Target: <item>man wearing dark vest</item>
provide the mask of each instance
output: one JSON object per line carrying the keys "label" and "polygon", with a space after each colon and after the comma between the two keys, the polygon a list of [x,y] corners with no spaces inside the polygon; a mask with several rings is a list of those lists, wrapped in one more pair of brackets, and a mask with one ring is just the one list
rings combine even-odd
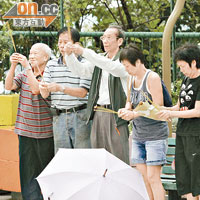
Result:
{"label": "man wearing dark vest", "polygon": [[[87,109],[87,121],[92,120],[91,140],[92,148],[104,148],[111,153],[125,162],[129,164],[129,145],[128,140],[129,134],[127,122],[119,118],[117,114],[102,112],[95,112],[93,107],[98,106],[116,111],[126,105],[126,85],[127,75],[128,75],[123,66],[119,61],[120,47],[123,43],[124,37],[124,33],[120,26],[110,25],[106,30],[101,38],[104,47],[105,53],[104,55],[97,54],[92,50],[84,48],[77,44],[68,43],[65,47],[67,65],[70,66],[70,70],[75,74],[84,77],[92,77],[92,81],[89,93]],[[77,60],[75,54],[82,55],[88,62],[81,63]]]}

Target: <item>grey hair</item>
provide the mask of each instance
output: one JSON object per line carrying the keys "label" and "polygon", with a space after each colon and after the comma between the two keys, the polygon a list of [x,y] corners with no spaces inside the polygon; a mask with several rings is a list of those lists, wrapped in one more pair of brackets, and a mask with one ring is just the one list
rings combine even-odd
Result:
{"label": "grey hair", "polygon": [[48,57],[48,60],[51,58],[52,52],[51,48],[46,44],[42,43],[36,43],[32,46],[40,46],[41,49],[45,52]]}

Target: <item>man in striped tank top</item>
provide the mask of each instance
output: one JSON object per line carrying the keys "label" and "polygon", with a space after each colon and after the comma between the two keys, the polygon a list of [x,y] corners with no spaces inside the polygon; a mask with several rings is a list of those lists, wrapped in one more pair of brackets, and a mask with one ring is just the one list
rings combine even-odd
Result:
{"label": "man in striped tank top", "polygon": [[90,79],[83,78],[72,74],[64,58],[65,53],[64,51],[64,47],[67,42],[72,41],[73,44],[79,42],[80,37],[79,33],[76,29],[70,28],[71,34],[69,36],[67,27],[65,27],[58,32],[58,45],[61,56],[60,55],[59,59],[50,60],[47,65],[45,69],[44,76],[44,83],[41,83],[40,88],[41,93],[44,98],[51,96],[52,103],[51,104],[53,115],[53,126],[54,138],[55,152],[57,152],[59,148],[90,148],[90,123],[86,126],[86,112],[88,97],[88,91],[90,87]]}
{"label": "man in striped tank top", "polygon": [[[43,99],[39,90],[39,81],[41,80],[43,72],[47,62],[50,58],[51,54],[51,49],[46,44],[38,43],[31,47],[28,61],[26,57],[18,53],[14,53],[10,58],[11,66],[5,81],[5,88],[8,90],[20,91],[20,94],[17,117],[15,125],[15,132],[19,137],[19,148],[20,170],[21,191],[24,200],[41,200],[43,199],[40,188],[35,178],[37,177],[50,161],[54,155],[53,133],[52,122],[52,117],[50,109],[50,103],[49,99]],[[15,68],[19,62],[24,67],[24,71],[15,77]]]}

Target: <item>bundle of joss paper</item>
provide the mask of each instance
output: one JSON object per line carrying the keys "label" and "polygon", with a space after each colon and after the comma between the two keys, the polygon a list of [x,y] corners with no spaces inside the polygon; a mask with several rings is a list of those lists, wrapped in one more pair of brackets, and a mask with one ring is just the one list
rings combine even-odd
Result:
{"label": "bundle of joss paper", "polygon": [[[144,102],[140,102],[134,110],[134,111],[138,112],[139,115],[144,117],[156,120],[165,121],[166,121],[166,120],[158,118],[157,113],[162,110],[162,107],[158,105],[153,102],[147,97],[145,97],[149,100]],[[118,112],[114,111],[113,110],[98,106],[95,106],[94,109],[94,111],[106,112],[116,114],[118,114]],[[144,94],[143,94],[143,95],[147,96]],[[167,120],[170,121],[170,120],[171,119]]]}
{"label": "bundle of joss paper", "polygon": [[157,117],[157,114],[161,109],[162,108],[156,105],[154,104],[156,103],[149,104],[149,102],[147,101],[143,102],[140,102],[134,110],[134,111],[138,112],[139,115],[145,117],[156,120],[158,120],[165,121]]}

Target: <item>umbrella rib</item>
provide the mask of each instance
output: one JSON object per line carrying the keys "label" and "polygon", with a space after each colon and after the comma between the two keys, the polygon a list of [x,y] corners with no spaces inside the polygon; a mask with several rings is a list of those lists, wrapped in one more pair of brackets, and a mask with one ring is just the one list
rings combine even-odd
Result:
{"label": "umbrella rib", "polygon": [[62,172],[58,172],[44,175],[39,176],[38,178],[41,179],[48,177],[47,178],[50,176],[58,175],[62,174],[66,174],[70,173],[68,174],[72,173],[76,173],[79,174],[77,173],[81,174],[92,175],[97,175],[95,174],[91,174],[91,172],[82,172],[76,171],[78,172],[74,171],[66,171],[68,172],[64,171]]}
{"label": "umbrella rib", "polygon": [[122,169],[118,169],[114,171],[111,171],[114,169],[110,170],[109,169],[108,167],[109,173],[110,174],[118,173],[120,171],[124,171],[128,169],[131,169],[130,165],[129,167]]}
{"label": "umbrella rib", "polygon": [[[83,190],[89,186],[90,185],[96,182],[96,180],[95,180],[91,182],[86,185],[80,189],[76,191],[72,194],[70,194],[72,195],[65,200],[70,200],[71,199],[72,200],[74,196],[75,195],[79,192]],[[131,189],[132,190],[135,188],[130,187],[128,184],[122,183],[116,180],[111,177],[108,177],[114,182],[118,182],[116,183],[121,184]],[[140,194],[140,193],[135,190],[134,191],[142,198],[146,198]],[[104,189],[100,187],[99,190],[98,194],[99,193],[97,196],[99,196],[101,194],[101,190]]]}
{"label": "umbrella rib", "polygon": [[[76,193],[77,193],[83,190],[89,186],[90,185],[96,182],[96,180],[93,181],[87,184],[83,187],[76,191],[72,194],[70,194],[72,195],[65,200],[71,200],[69,199],[73,200],[72,199]],[[112,180],[113,182],[117,182],[117,183],[125,186],[131,189],[132,191],[134,188],[127,184],[123,182],[119,182],[119,181],[109,176],[105,176],[108,178]],[[144,196],[143,196],[138,192],[135,190],[134,191],[140,196],[142,197],[140,198],[144,198]],[[101,186],[99,189],[99,194],[97,196],[100,194],[101,194]],[[97,179],[99,178],[98,176]]]}
{"label": "umbrella rib", "polygon": [[[116,180],[111,177],[109,177],[111,180],[120,184],[122,184],[131,189],[135,189],[131,187],[129,187],[131,186],[125,183],[120,182]],[[143,198],[145,197],[141,196],[142,195],[136,191],[134,191],[138,194]]]}
{"label": "umbrella rib", "polygon": [[[72,195],[65,200],[71,200],[69,199],[73,198],[74,195],[79,192],[83,190],[90,185],[96,182],[96,180],[95,180],[91,182],[86,185],[80,189],[76,191],[72,194],[70,194]],[[97,180],[99,178],[98,176]]]}

